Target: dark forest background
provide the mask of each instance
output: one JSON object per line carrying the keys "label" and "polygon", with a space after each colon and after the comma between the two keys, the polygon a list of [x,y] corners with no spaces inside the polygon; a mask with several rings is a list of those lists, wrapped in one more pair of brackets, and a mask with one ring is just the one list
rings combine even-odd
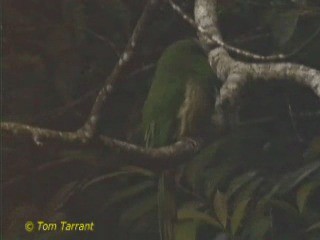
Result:
{"label": "dark forest background", "polygon": [[[203,151],[197,156],[178,167],[180,184],[176,191],[178,202],[177,239],[214,239],[220,233],[225,233],[231,239],[301,239],[320,240],[320,100],[310,90],[287,81],[274,84],[264,83],[250,86],[243,95],[239,113],[238,125],[218,137],[212,136],[211,147]],[[123,51],[146,2],[135,0],[4,0],[2,4],[2,108],[1,121],[11,121],[58,130],[76,130],[85,122],[98,92],[111,72]],[[158,169],[150,169],[134,164],[119,152],[101,148],[82,148],[40,147],[30,142],[3,138],[1,150],[3,206],[2,221],[3,239],[159,239],[156,200]],[[225,41],[237,47],[264,55],[282,52],[289,53],[304,47],[287,61],[299,63],[320,70],[320,2],[316,0],[303,1],[275,0],[219,0],[219,24]],[[190,26],[167,4],[163,4],[148,27],[134,61],[127,70],[110,102],[105,107],[100,132],[105,135],[137,144],[143,145],[140,129],[141,111],[150,86],[157,61],[166,47],[179,39],[196,37],[196,30]],[[64,220],[77,222],[94,221],[96,230],[92,233],[27,233],[24,229],[24,221],[41,219],[53,222]],[[189,15],[193,15],[193,1],[186,0],[177,2]]]}

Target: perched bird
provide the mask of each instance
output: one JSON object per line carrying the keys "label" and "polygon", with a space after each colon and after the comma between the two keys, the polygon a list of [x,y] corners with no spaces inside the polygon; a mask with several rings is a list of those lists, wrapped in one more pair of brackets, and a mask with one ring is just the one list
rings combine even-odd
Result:
{"label": "perched bird", "polygon": [[[177,140],[186,137],[195,137],[203,135],[208,129],[210,122],[211,111],[214,104],[215,87],[219,84],[208,63],[206,55],[197,41],[190,39],[175,42],[165,50],[158,62],[154,78],[143,108],[142,124],[145,135],[146,147],[159,147],[171,144]],[[174,223],[176,215],[175,197],[174,174],[173,170],[164,170],[159,178],[158,191],[158,215],[160,232],[162,240],[170,240],[174,239]]]}
{"label": "perched bird", "polygon": [[215,87],[217,86],[217,80],[208,63],[207,57],[197,41],[190,39],[177,41],[166,49],[159,60],[151,87],[143,108],[143,116],[142,123],[145,134],[145,139],[147,147],[158,147],[170,144],[180,138],[198,136],[206,132],[209,125],[211,112],[214,102]]}

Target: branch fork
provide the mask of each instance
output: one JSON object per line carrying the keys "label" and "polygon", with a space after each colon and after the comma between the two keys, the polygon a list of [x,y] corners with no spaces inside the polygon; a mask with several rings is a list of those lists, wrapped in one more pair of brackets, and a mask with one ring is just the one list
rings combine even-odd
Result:
{"label": "branch fork", "polygon": [[[208,59],[211,67],[223,84],[216,101],[216,119],[219,119],[219,125],[223,126],[224,124],[236,109],[241,91],[246,87],[249,82],[256,81],[281,81],[284,79],[290,79],[300,84],[309,87],[320,99],[320,71],[299,64],[285,63],[246,63],[234,59],[229,55],[228,50],[256,59],[269,60],[272,58],[258,56],[244,51],[240,51],[224,43],[218,25],[217,13],[216,9],[217,5],[217,0],[195,0],[195,7],[194,9],[195,21],[189,19],[175,3],[170,0],[169,1],[173,8],[186,20],[198,30],[198,35],[202,45],[209,49],[215,44],[216,48],[209,50]],[[126,47],[115,67],[98,94],[95,102],[85,124],[79,130],[72,132],[64,132],[35,127],[18,123],[2,122],[1,127],[2,134],[18,139],[25,137],[39,147],[50,146],[51,143],[72,146],[87,146],[92,144],[104,146],[114,150],[118,150],[122,152],[149,159],[147,163],[156,162],[160,160],[172,165],[172,161],[194,154],[202,147],[202,141],[193,139],[183,139],[171,145],[159,148],[152,149],[146,148],[100,135],[97,127],[101,117],[101,110],[114,92],[119,81],[127,70],[134,57],[146,28],[152,19],[162,0],[149,0],[146,5],[142,14],[135,27],[132,35],[128,42]],[[281,60],[282,56],[274,57]]]}

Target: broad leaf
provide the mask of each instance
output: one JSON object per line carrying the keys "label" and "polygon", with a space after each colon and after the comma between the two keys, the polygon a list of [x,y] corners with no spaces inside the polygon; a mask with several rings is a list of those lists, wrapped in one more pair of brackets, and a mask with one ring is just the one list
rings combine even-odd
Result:
{"label": "broad leaf", "polygon": [[113,204],[127,199],[145,191],[148,189],[149,189],[155,185],[156,184],[152,181],[145,181],[143,182],[129,187],[123,190],[118,191],[114,193],[112,197],[104,204],[102,210],[104,210],[108,207]]}
{"label": "broad leaf", "polygon": [[320,161],[316,161],[302,167],[296,171],[287,175],[283,177],[279,184],[278,194],[279,193],[283,194],[287,192],[288,192],[298,185],[300,183],[306,178],[316,171],[320,168]]}
{"label": "broad leaf", "polygon": [[290,203],[283,200],[271,200],[270,203],[274,209],[282,210],[285,213],[291,218],[295,218],[295,219],[299,218],[299,213],[297,209],[296,209],[294,205],[290,204]]}
{"label": "broad leaf", "polygon": [[224,228],[226,228],[227,224],[228,214],[228,207],[227,198],[226,194],[222,193],[219,191],[216,192],[214,199],[214,203],[213,203],[215,214],[216,214],[218,219]]}
{"label": "broad leaf", "polygon": [[310,226],[307,230],[307,232],[316,231],[320,231],[320,222],[318,222]]}
{"label": "broad leaf", "polygon": [[237,197],[236,200],[237,201],[241,201],[247,199],[251,199],[253,195],[253,194],[258,188],[262,183],[264,179],[261,177],[256,179],[255,179],[250,182],[246,185],[243,190],[239,192]]}
{"label": "broad leaf", "polygon": [[313,162],[303,167],[294,172],[291,172],[283,177],[278,182],[280,183],[275,184],[267,194],[262,198],[260,202],[265,202],[269,201],[272,197],[278,194],[284,194],[288,192],[293,189],[297,185],[307,177],[308,177],[317,170],[318,170],[320,166],[320,162]]}
{"label": "broad leaf", "polygon": [[181,209],[180,211],[179,209],[177,216],[178,220],[195,220],[200,221],[207,224],[211,225],[216,228],[220,229],[222,228],[220,223],[213,217],[207,214],[197,210],[191,209]]}
{"label": "broad leaf", "polygon": [[232,234],[235,235],[239,228],[241,224],[241,223],[245,217],[246,212],[248,203],[254,198],[254,195],[253,195],[256,190],[261,184],[263,180],[262,178],[259,178],[255,179],[250,182],[245,186],[243,188],[236,197],[234,201],[234,210],[230,221]]}
{"label": "broad leaf", "polygon": [[294,10],[280,11],[282,12],[278,11],[273,10],[273,11],[269,13],[269,22],[272,32],[273,37],[279,46],[282,46],[289,41],[296,29],[297,24],[299,17],[299,12]]}
{"label": "broad leaf", "polygon": [[127,227],[129,226],[135,222],[140,218],[157,207],[157,195],[155,194],[150,196],[148,196],[138,200],[139,201],[134,204],[133,204],[121,214],[120,219],[119,221],[121,226],[122,225]]}
{"label": "broad leaf", "polygon": [[158,188],[158,216],[160,229],[160,235],[162,240],[174,240],[174,222],[176,218],[176,205],[175,192],[173,188],[173,181],[171,173],[168,171],[164,171],[159,179]]}
{"label": "broad leaf", "polygon": [[104,183],[102,182],[109,181],[111,179],[118,177],[124,176],[130,174],[129,172],[125,171],[116,171],[118,172],[114,172],[107,174],[96,177],[90,180],[84,184],[83,185],[81,189],[83,191],[90,187],[95,185],[99,183]]}
{"label": "broad leaf", "polygon": [[306,203],[308,199],[308,198],[312,192],[314,190],[318,187],[320,186],[320,182],[310,182],[308,183],[303,185],[297,190],[296,199],[298,208],[300,213],[302,213],[305,207]]}
{"label": "broad leaf", "polygon": [[179,221],[179,222],[175,224],[175,240],[196,240],[197,238],[197,231],[199,224],[199,222],[197,221],[187,220],[189,221]]}
{"label": "broad leaf", "polygon": [[202,174],[207,166],[213,161],[214,161],[215,155],[219,147],[219,143],[215,143],[211,145],[200,151],[190,163],[186,164],[185,168],[184,169],[184,175],[187,183],[191,186],[193,190],[196,190],[196,187],[199,182],[200,178],[204,177],[203,176]]}
{"label": "broad leaf", "polygon": [[256,172],[247,172],[236,178],[230,183],[227,193],[226,193],[228,197],[229,198],[239,189],[249,182],[250,180],[256,176]]}
{"label": "broad leaf", "polygon": [[315,137],[310,144],[308,148],[304,154],[304,157],[307,159],[315,159],[320,157],[320,137]]}
{"label": "broad leaf", "polygon": [[239,228],[241,223],[245,216],[247,206],[250,200],[249,199],[245,199],[241,201],[236,205],[233,213],[230,220],[231,228],[232,235],[234,236],[237,232]]}
{"label": "broad leaf", "polygon": [[266,239],[265,236],[270,228],[272,223],[271,222],[269,217],[261,217],[259,218],[253,219],[253,221],[251,225],[250,225],[248,237],[243,239],[258,240],[264,240]]}
{"label": "broad leaf", "polygon": [[211,169],[207,172],[206,173],[207,176],[206,177],[205,185],[206,185],[205,193],[208,198],[210,198],[218,188],[219,184],[223,183],[224,180],[231,174],[234,169],[238,167],[238,165],[236,164],[228,163],[230,164],[225,164],[218,166],[213,169]]}

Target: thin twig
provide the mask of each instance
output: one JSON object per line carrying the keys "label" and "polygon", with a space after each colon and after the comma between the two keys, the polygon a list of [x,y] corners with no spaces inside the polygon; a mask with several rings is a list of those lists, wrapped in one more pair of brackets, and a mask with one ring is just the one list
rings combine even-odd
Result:
{"label": "thin twig", "polygon": [[[73,108],[80,104],[81,104],[89,98],[92,97],[98,92],[99,88],[97,87],[85,93],[80,97],[72,101],[65,105],[49,111],[40,114],[29,118],[27,118],[26,122],[30,124],[35,123],[41,119],[45,119],[47,120],[54,117],[54,118],[58,118],[59,117]],[[155,63],[151,63],[146,65],[145,65],[140,68],[134,70],[130,73],[128,75],[126,78],[129,80],[137,75],[149,70],[153,69],[156,65]],[[24,119],[26,118],[25,116]]]}
{"label": "thin twig", "polygon": [[258,60],[270,61],[275,60],[281,60],[286,58],[289,56],[282,54],[272,55],[268,56],[264,56],[249,52],[232,46],[224,42],[216,36],[212,35],[200,26],[197,25],[194,20],[183,11],[182,8],[171,0],[169,0],[169,2],[173,9],[174,10],[187,22],[204,36],[214,43],[221,47],[222,47],[230,51],[251,59]]}
{"label": "thin twig", "polygon": [[129,78],[133,77],[141,73],[142,72],[148,71],[149,70],[155,68],[156,64],[155,63],[152,63],[145,65],[140,68],[135,70],[128,75]]}
{"label": "thin twig", "polygon": [[294,115],[290,101],[288,96],[287,95],[286,99],[288,106],[288,111],[290,118],[291,124],[294,131],[298,140],[299,141],[303,141],[303,139],[299,133],[297,126],[296,120],[293,115]]}
{"label": "thin twig", "polygon": [[292,53],[287,54],[288,57],[292,57],[300,52],[311,43],[314,39],[320,32],[320,24],[319,26],[315,31],[315,32],[308,37],[301,45],[291,52]]}
{"label": "thin twig", "polygon": [[114,51],[114,53],[118,56],[116,57],[120,57],[120,55],[121,55],[116,46],[111,40],[95,32],[94,31],[87,28],[85,28],[85,32],[86,31],[98,39],[103,42]]}
{"label": "thin twig", "polygon": [[30,123],[34,123],[40,119],[48,119],[53,117],[57,118],[59,117],[73,108],[80,104],[81,104],[89,98],[94,96],[97,92],[100,89],[96,88],[85,93],[85,94],[78,98],[72,101],[65,105],[49,111],[44,113],[42,113],[33,117],[28,121],[26,122]]}
{"label": "thin twig", "polygon": [[313,34],[304,42],[297,48],[290,53],[286,54],[281,54],[266,56],[258,55],[242,49],[237,48],[226,43],[215,36],[211,35],[202,28],[196,24],[194,20],[189,16],[185,12],[180,6],[173,2],[173,0],[169,0],[169,2],[173,10],[177,12],[182,18],[194,28],[202,34],[209,38],[212,41],[221,47],[222,47],[230,51],[246,57],[251,58],[257,60],[265,60],[269,61],[274,60],[281,60],[286,59],[292,57],[297,54],[307,46],[320,32],[320,25]]}

